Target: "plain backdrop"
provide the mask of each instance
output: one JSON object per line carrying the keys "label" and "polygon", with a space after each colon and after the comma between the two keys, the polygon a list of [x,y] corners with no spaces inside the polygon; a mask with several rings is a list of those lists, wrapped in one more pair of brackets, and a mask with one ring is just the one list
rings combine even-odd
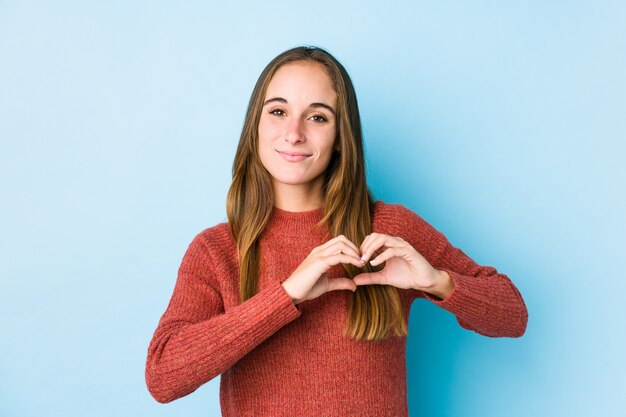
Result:
{"label": "plain backdrop", "polygon": [[369,182],[376,199],[403,204],[418,213],[480,264],[490,265],[509,276],[521,291],[529,311],[529,325],[522,339],[490,338],[460,328],[453,315],[426,300],[416,300],[411,311],[407,352],[409,406],[412,417],[623,416],[626,411],[625,275],[626,3],[618,1],[537,1],[515,2],[438,0],[394,2],[340,1],[293,2],[35,1],[0,1],[0,415],[8,417],[219,416],[219,376],[187,396],[163,406],[148,394],[143,375],[148,343],[169,300],[184,251],[197,233],[226,219],[225,199],[231,176],[232,163],[250,93],[262,69],[277,54],[296,45],[316,45],[327,49],[343,63],[353,79],[361,108]]}

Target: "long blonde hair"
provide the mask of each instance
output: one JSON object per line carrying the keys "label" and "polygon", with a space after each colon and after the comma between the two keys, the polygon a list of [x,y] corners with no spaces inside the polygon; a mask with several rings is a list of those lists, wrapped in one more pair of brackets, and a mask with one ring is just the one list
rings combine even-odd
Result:
{"label": "long blonde hair", "polygon": [[[258,127],[264,98],[268,85],[276,71],[284,64],[301,61],[311,61],[323,64],[331,79],[337,95],[337,131],[340,147],[340,153],[334,153],[327,169],[323,189],[324,201],[323,218],[317,225],[327,225],[331,236],[344,235],[358,247],[371,231],[374,201],[366,182],[365,165],[360,118],[356,95],[352,82],[346,70],[330,53],[318,47],[302,46],[287,50],[276,57],[264,68],[256,83],[250,99],[233,165],[233,176],[227,197],[227,213],[230,230],[237,244],[240,267],[240,302],[245,301],[257,293],[260,258],[258,240],[268,221],[273,207],[273,193],[271,177],[262,164],[258,152]],[[352,294],[348,323],[344,334],[357,340],[381,340],[387,338],[393,330],[397,336],[406,336],[408,332],[398,291],[395,287],[388,285],[363,285]],[[380,270],[382,266],[374,267],[368,264],[361,270],[350,264],[342,264],[350,278],[360,273]]]}

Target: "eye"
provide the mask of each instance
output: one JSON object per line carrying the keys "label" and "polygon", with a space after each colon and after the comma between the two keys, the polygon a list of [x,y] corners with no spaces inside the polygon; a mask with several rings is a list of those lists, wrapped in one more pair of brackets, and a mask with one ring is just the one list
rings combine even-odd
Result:
{"label": "eye", "polygon": [[317,123],[323,123],[327,121],[327,118],[323,115],[315,115],[311,118]]}
{"label": "eye", "polygon": [[280,116],[284,115],[284,111],[282,109],[276,108],[278,109],[273,109],[269,111],[269,113],[276,116]]}

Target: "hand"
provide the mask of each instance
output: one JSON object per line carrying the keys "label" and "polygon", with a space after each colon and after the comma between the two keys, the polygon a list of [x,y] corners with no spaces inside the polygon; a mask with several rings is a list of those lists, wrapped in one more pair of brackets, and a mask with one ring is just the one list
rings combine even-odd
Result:
{"label": "hand", "polygon": [[331,267],[340,263],[349,263],[361,268],[365,263],[361,261],[359,252],[355,244],[348,240],[344,235],[340,235],[313,249],[308,256],[289,277],[282,283],[286,291],[292,298],[295,304],[316,298],[329,291],[346,289],[356,291],[356,284],[349,278],[330,278],[325,274]]}
{"label": "hand", "polygon": [[430,263],[406,241],[401,238],[379,233],[372,233],[365,238],[360,247],[360,251],[363,255],[362,259],[366,262],[373,256],[375,251],[382,248],[383,252],[371,260],[370,264],[374,266],[386,262],[385,266],[381,271],[359,274],[353,278],[354,284],[359,285],[377,284],[390,285],[405,289],[416,289],[431,292],[441,281],[440,271],[432,267]]}

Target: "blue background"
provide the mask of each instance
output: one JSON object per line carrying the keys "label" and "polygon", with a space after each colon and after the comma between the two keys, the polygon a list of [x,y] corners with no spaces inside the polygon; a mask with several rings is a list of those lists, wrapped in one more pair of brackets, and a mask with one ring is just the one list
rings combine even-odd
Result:
{"label": "blue background", "polygon": [[511,278],[525,297],[530,319],[522,339],[488,338],[460,328],[453,315],[422,299],[412,305],[407,354],[409,402],[411,416],[625,416],[625,275],[626,3],[601,1],[436,1],[392,3],[319,1],[305,5],[288,2],[45,2],[0,1],[0,171],[2,198],[0,209],[0,416],[219,416],[218,377],[188,396],[163,406],[150,397],[143,378],[148,343],[172,292],[181,258],[192,238],[203,229],[225,220],[225,201],[233,159],[249,96],[261,69],[277,54],[300,43],[325,47],[345,65],[354,80],[362,113],[370,184],[377,199],[404,204],[422,216],[479,263],[493,266]]}

